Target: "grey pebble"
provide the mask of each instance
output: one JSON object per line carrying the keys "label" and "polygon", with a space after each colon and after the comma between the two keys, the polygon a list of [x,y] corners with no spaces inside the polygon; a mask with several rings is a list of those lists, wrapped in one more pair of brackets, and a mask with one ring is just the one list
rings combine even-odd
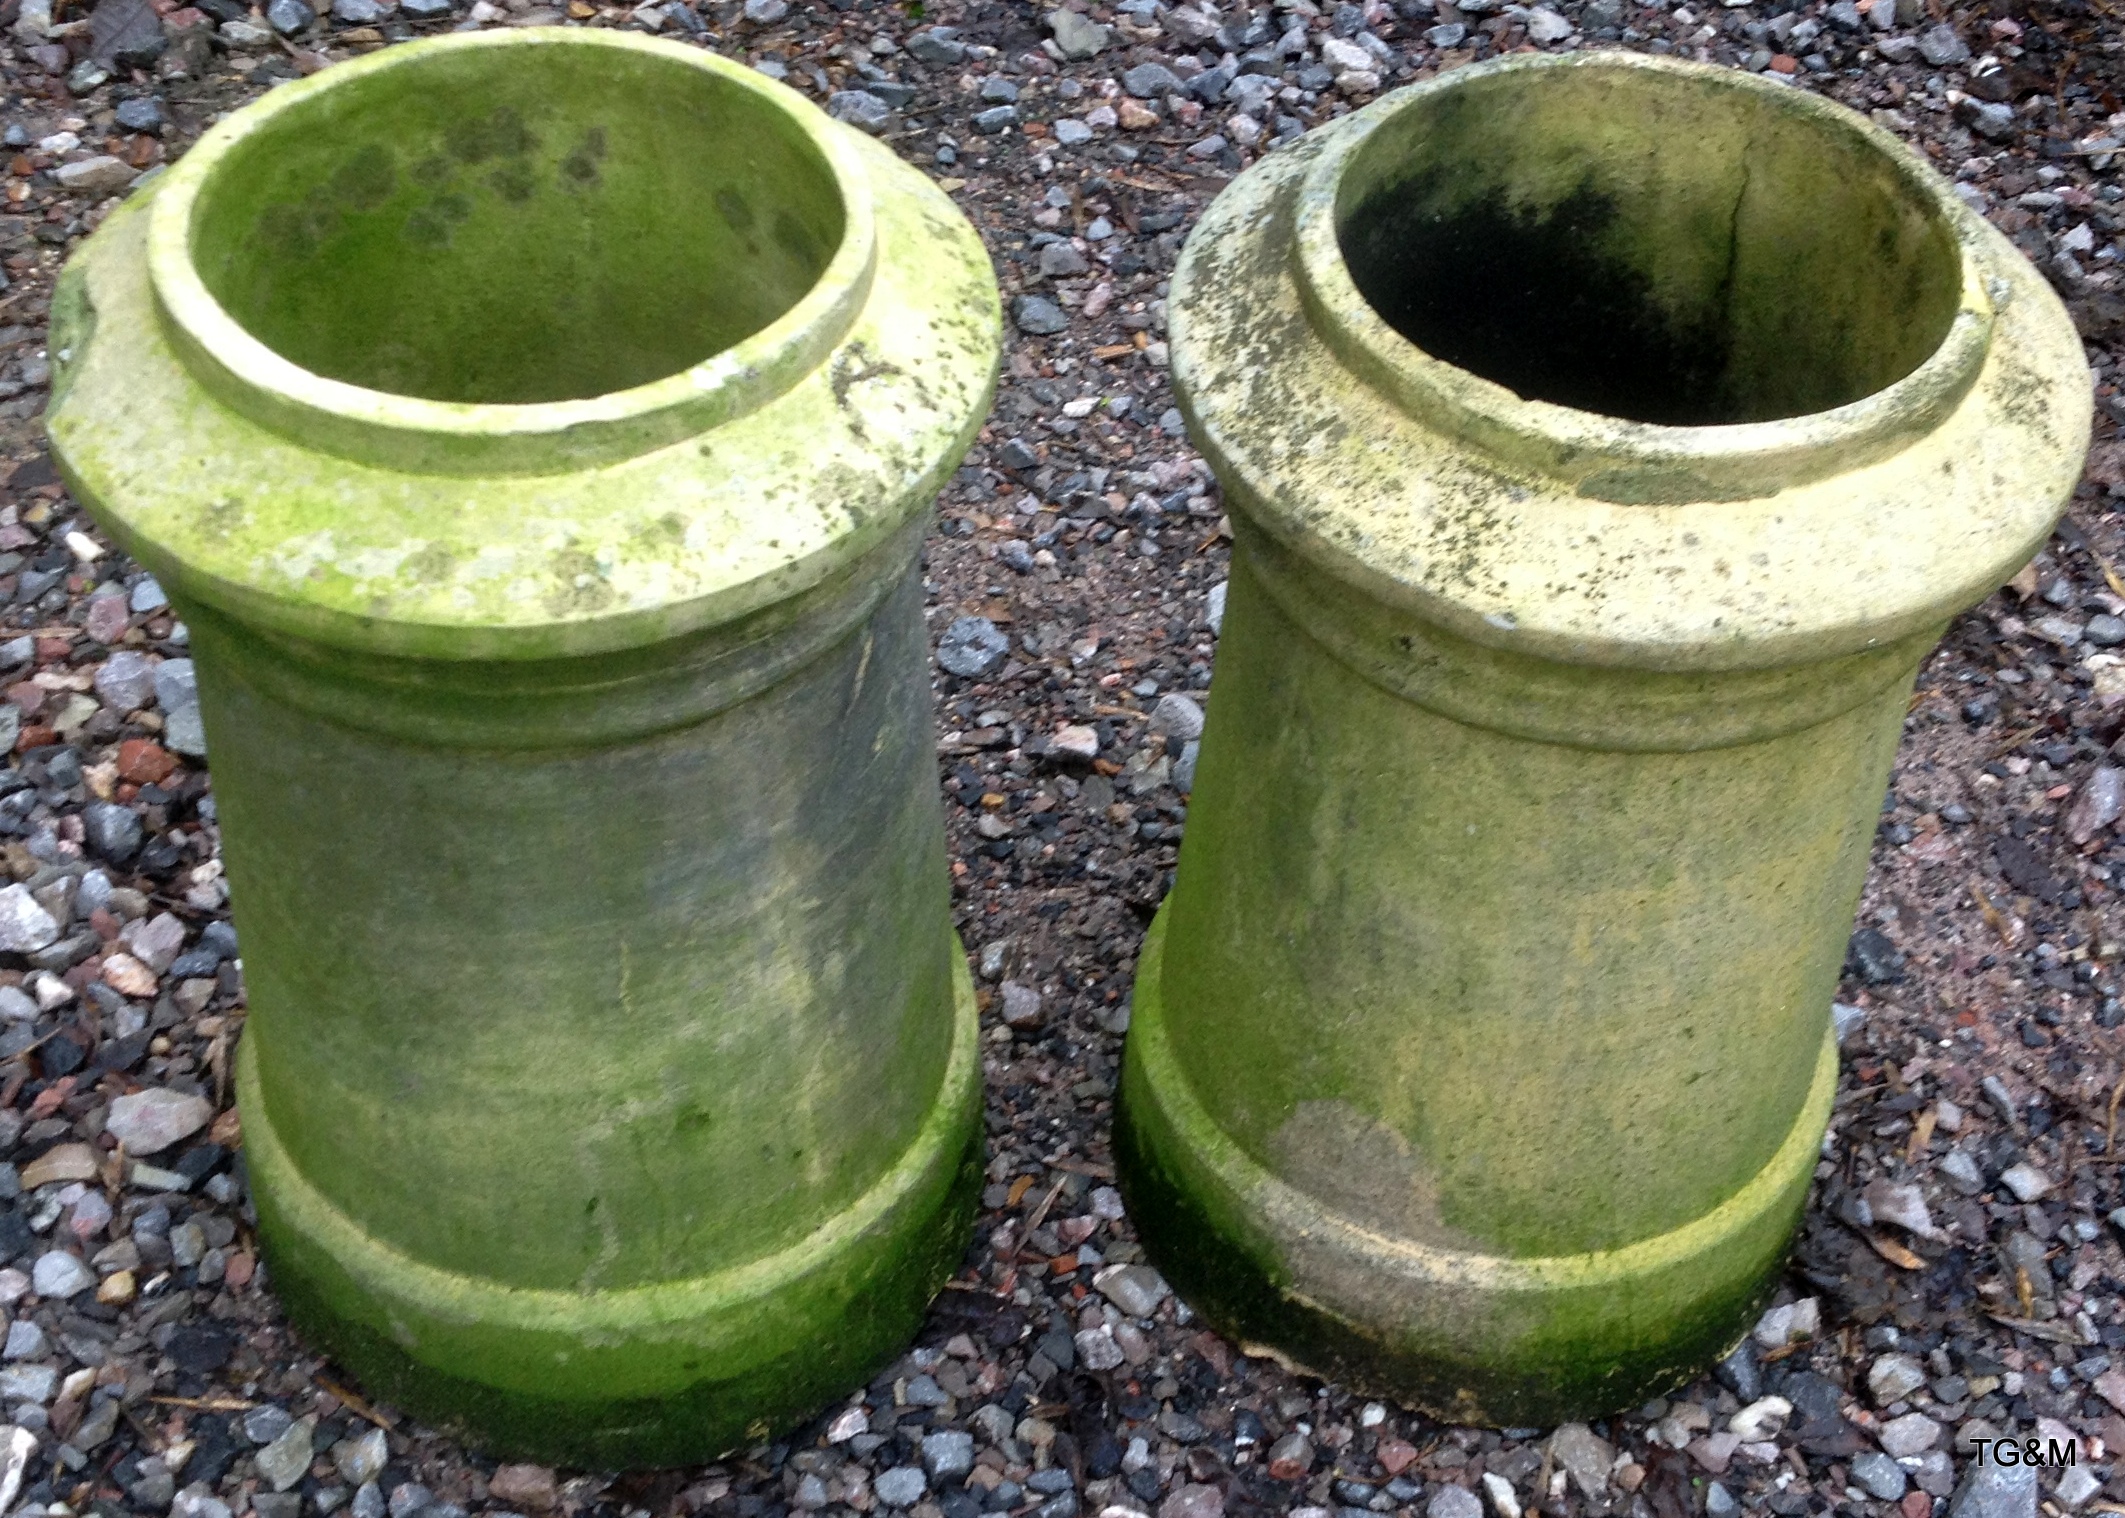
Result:
{"label": "grey pebble", "polygon": [[1981,136],[1996,141],[2005,141],[2015,136],[2019,130],[2019,122],[2013,107],[2002,103],[1966,98],[1957,107],[1973,130]]}
{"label": "grey pebble", "polygon": [[1948,1505],[1946,1518],[2035,1518],[2038,1496],[2037,1470],[2033,1465],[2005,1466],[1989,1460],[1971,1464]]}
{"label": "grey pebble", "polygon": [[0,1369],[0,1399],[12,1406],[19,1403],[29,1403],[41,1406],[50,1402],[57,1392],[60,1374],[55,1366],[42,1364],[10,1365]]}
{"label": "grey pebble", "polygon": [[2083,636],[2083,625],[2071,617],[2059,615],[2047,615],[2036,619],[2030,626],[2030,630],[2042,638],[2064,649],[2070,649],[2079,643]]}
{"label": "grey pebble", "polygon": [[114,863],[124,863],[137,853],[143,837],[143,826],[140,817],[131,808],[118,803],[98,801],[90,803],[83,811],[82,818],[89,846],[101,857]]}
{"label": "grey pebble", "polygon": [[2002,1173],[2001,1180],[2020,1202],[2027,1203],[2037,1201],[2052,1190],[2054,1183],[2041,1171],[2023,1161],[2012,1166]]}
{"label": "grey pebble", "polygon": [[255,1445],[268,1445],[285,1433],[295,1422],[293,1415],[276,1404],[265,1404],[246,1413],[242,1422],[243,1434]]}
{"label": "grey pebble", "polygon": [[1470,1489],[1449,1483],[1443,1483],[1434,1490],[1425,1507],[1426,1518],[1483,1518],[1483,1503]]}
{"label": "grey pebble", "polygon": [[1903,1496],[1907,1486],[1907,1476],[1894,1459],[1874,1451],[1866,1451],[1853,1457],[1849,1467],[1850,1473],[1862,1488],[1882,1501],[1895,1501]]}
{"label": "grey pebble", "polygon": [[1885,1406],[1904,1399],[1926,1384],[1928,1377],[1925,1367],[1913,1356],[1899,1353],[1883,1355],[1875,1361],[1868,1374],[1867,1387],[1877,1406]]}
{"label": "grey pebble", "polygon": [[1094,57],[1107,46],[1110,36],[1107,28],[1078,12],[1060,9],[1048,14],[1046,18],[1058,49],[1066,59],[1080,61]]}
{"label": "grey pebble", "polygon": [[892,1508],[908,1509],[921,1500],[927,1491],[927,1483],[923,1470],[915,1466],[898,1466],[879,1474],[872,1483],[872,1493],[879,1503]]}
{"label": "grey pebble", "polygon": [[[1003,662],[1010,650],[1009,640],[988,618],[962,615],[951,623],[940,640],[937,661],[947,672],[965,678],[975,678],[990,673]],[[0,949],[7,946],[0,941]]]}
{"label": "grey pebble", "polygon": [[285,1492],[302,1480],[308,1471],[313,1452],[313,1420],[306,1419],[292,1424],[269,1444],[257,1451],[253,1461],[259,1473],[277,1492]]}
{"label": "grey pebble", "polygon": [[96,1286],[96,1274],[77,1257],[62,1250],[51,1250],[39,1257],[32,1270],[32,1282],[38,1295],[55,1299],[68,1299]]}
{"label": "grey pebble", "polygon": [[213,1495],[203,1483],[194,1483],[177,1493],[170,1510],[170,1518],[231,1518],[231,1508]]}
{"label": "grey pebble", "polygon": [[207,752],[207,741],[200,709],[195,701],[190,704],[165,708],[163,740],[165,746],[175,752],[194,757],[204,757]]}
{"label": "grey pebble", "polygon": [[60,937],[60,929],[54,918],[33,897],[25,885],[17,883],[0,890],[0,951],[27,955],[49,945]]}
{"label": "grey pebble", "polygon": [[1043,297],[1031,295],[1022,295],[1013,300],[1012,311],[1014,324],[1023,332],[1032,335],[1052,335],[1064,331],[1068,325],[1068,317],[1057,303]]}
{"label": "grey pebble", "polygon": [[1184,742],[1181,753],[1174,763],[1171,779],[1174,789],[1184,794],[1192,792],[1202,746],[1199,740],[1189,740]]}
{"label": "grey pebble", "polygon": [[1045,246],[1040,250],[1039,269],[1044,276],[1052,278],[1069,277],[1087,272],[1089,265],[1084,255],[1068,241],[1056,241]]}
{"label": "grey pebble", "polygon": [[132,97],[118,103],[114,112],[114,120],[124,130],[152,135],[160,135],[167,125],[167,117],[161,98],[151,95]]}
{"label": "grey pebble", "polygon": [[972,1435],[962,1431],[942,1430],[926,1434],[921,1441],[921,1462],[931,1481],[941,1483],[957,1481],[969,1474],[973,1468],[975,1449]]}
{"label": "grey pebble", "polygon": [[827,112],[831,117],[872,135],[882,132],[889,123],[892,110],[885,100],[867,90],[845,90],[832,93],[827,103]]}
{"label": "grey pebble", "polygon": [[[75,193],[98,196],[115,194],[129,186],[137,176],[137,171],[120,159],[107,155],[101,155],[78,162],[60,165],[52,174],[62,187]],[[33,575],[25,573],[22,579],[24,590],[19,599],[26,601],[32,599],[26,592]],[[54,585],[63,577],[63,571],[54,571]]]}
{"label": "grey pebble", "polygon": [[1101,1272],[1095,1279],[1096,1288],[1122,1311],[1132,1317],[1148,1318],[1171,1291],[1160,1273],[1148,1265],[1130,1264],[1110,1268]]}
{"label": "grey pebble", "polygon": [[1083,1330],[1074,1335],[1073,1342],[1079,1364],[1089,1371],[1102,1372],[1118,1368],[1124,1362],[1125,1357],[1112,1332],[1105,1325],[1095,1329]]}
{"label": "grey pebble", "polygon": [[1986,1179],[1980,1167],[1968,1152],[1960,1148],[1950,1149],[1937,1164],[1936,1168],[1962,1196],[1975,1197],[1986,1189]]}
{"label": "grey pebble", "polygon": [[1927,63],[1935,67],[1942,67],[1969,59],[1971,53],[1955,28],[1947,22],[1940,22],[1920,33],[1917,40],[1919,51]]}
{"label": "grey pebble", "polygon": [[1877,1432],[1877,1441],[1885,1453],[1900,1459],[1920,1455],[1938,1444],[1942,1425],[1922,1413],[1912,1412],[1883,1424]]}
{"label": "grey pebble", "polygon": [[1201,707],[1192,698],[1176,693],[1167,693],[1159,698],[1149,718],[1149,731],[1156,735],[1181,737],[1184,741],[1198,739],[1202,734],[1205,718]]}
{"label": "grey pebble", "polygon": [[138,651],[122,649],[112,653],[97,670],[93,680],[96,693],[106,706],[121,714],[144,708],[154,698],[156,661]]}
{"label": "grey pebble", "polygon": [[919,30],[909,35],[905,41],[906,51],[920,62],[933,67],[955,67],[965,62],[967,55],[966,44],[958,40],[957,28],[939,26]]}
{"label": "grey pebble", "polygon": [[1157,63],[1142,63],[1126,71],[1121,77],[1122,86],[1130,95],[1143,99],[1153,99],[1183,92],[1182,81],[1165,65]]}
{"label": "grey pebble", "polygon": [[359,1435],[340,1440],[331,1451],[334,1464],[343,1479],[359,1488],[374,1490],[374,1485],[388,1460],[389,1451],[386,1434],[381,1428],[371,1428]]}
{"label": "grey pebble", "polygon": [[1006,1026],[1023,1031],[1035,1029],[1041,1026],[1043,1018],[1043,999],[1038,990],[1007,979],[1000,987],[1000,1014]]}
{"label": "grey pebble", "polygon": [[196,706],[198,699],[196,671],[193,661],[187,658],[164,660],[154,667],[153,682],[157,702],[166,712],[184,706]]}

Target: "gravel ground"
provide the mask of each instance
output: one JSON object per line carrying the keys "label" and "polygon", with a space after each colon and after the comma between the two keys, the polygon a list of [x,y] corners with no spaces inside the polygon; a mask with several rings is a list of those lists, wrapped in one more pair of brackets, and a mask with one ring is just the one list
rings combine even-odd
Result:
{"label": "gravel ground", "polygon": [[[1067,1517],[1121,1509],[1181,1518],[1339,1508],[1457,1518],[1545,1513],[1858,1513],[1981,1518],[2125,1507],[2125,1319],[2118,1194],[2125,775],[2110,748],[2125,729],[2125,397],[2112,389],[2125,339],[2119,164],[2125,161],[2125,25],[2109,0],[1638,5],[1634,0],[1176,7],[1141,0],[1055,17],[1021,4],[642,4],[340,0],[320,19],[303,3],[7,0],[0,7],[0,120],[13,155],[0,179],[0,614],[1,862],[15,883],[0,891],[0,1354],[0,1494],[23,1512],[460,1518],[466,1512],[765,1515],[804,1510]],[[126,187],[229,108],[274,83],[417,32],[566,20],[691,37],[785,79],[936,174],[989,240],[1013,322],[994,420],[945,496],[927,564],[957,909],[984,991],[991,1181],[967,1260],[908,1356],[802,1431],[711,1467],[637,1476],[496,1466],[376,1406],[288,1334],[256,1260],[227,1074],[244,1007],[184,638],[151,581],[109,548],[56,482],[38,432],[51,276]],[[1137,937],[1171,880],[1201,710],[1208,703],[1226,541],[1216,487],[1185,441],[1167,389],[1163,283],[1195,214],[1253,156],[1387,87],[1503,51],[1625,45],[1774,72],[1856,106],[1916,145],[2048,273],[2069,301],[2099,372],[2095,458],[2065,526],[2032,568],[1957,625],[1919,678],[1840,1000],[1847,1060],[1832,1136],[1780,1303],[1720,1371],[1628,1415],[1552,1431],[1455,1429],[1288,1374],[1203,1330],[1144,1263],[1112,1185],[1106,1135]],[[2071,1470],[1978,1466],[1977,1439],[2078,1441]]]}

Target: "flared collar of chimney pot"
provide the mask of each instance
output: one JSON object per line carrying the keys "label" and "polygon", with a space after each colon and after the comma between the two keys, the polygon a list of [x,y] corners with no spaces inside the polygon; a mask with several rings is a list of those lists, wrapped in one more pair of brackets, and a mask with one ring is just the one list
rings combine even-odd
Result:
{"label": "flared collar of chimney pot", "polygon": [[409,42],[283,86],[211,130],[182,161],[119,208],[67,268],[54,297],[51,435],[62,475],[100,522],[179,599],[265,630],[377,656],[528,661],[614,653],[741,621],[872,565],[925,512],[986,412],[998,366],[1000,314],[990,262],[943,190],[790,90],[704,49],[619,31],[531,28]]}
{"label": "flared collar of chimney pot", "polygon": [[[1935,628],[2001,583],[2043,542],[2078,478],[2090,428],[2088,370],[2071,323],[2043,278],[1930,168],[1887,134],[1843,106],[1736,71],[1603,51],[1498,60],[1401,90],[1265,160],[1218,199],[1186,247],[1171,297],[1175,382],[1184,408],[1241,514],[1319,568],[1476,642],[1569,662],[1671,670],[1773,667],[1853,654]],[[1703,328],[1735,335],[1676,408],[1700,410],[1688,423],[1609,414],[1584,404],[1585,376],[1555,381],[1578,405],[1545,395],[1544,353],[1498,355],[1484,334],[1541,323],[1487,323],[1486,300],[1556,300],[1557,347],[1571,352],[1578,293],[1506,265],[1546,233],[1565,242],[1575,271],[1607,247],[1620,262],[1605,294],[1705,311]]]}

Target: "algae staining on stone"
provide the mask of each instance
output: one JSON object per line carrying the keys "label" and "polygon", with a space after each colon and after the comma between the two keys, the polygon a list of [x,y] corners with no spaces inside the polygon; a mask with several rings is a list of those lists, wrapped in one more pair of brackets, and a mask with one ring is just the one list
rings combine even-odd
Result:
{"label": "algae staining on stone", "polygon": [[1508,587],[1496,569],[1497,545],[1511,525],[1499,502],[1508,498],[1509,479],[1488,471],[1465,466],[1451,472],[1458,478],[1441,480],[1440,499],[1456,503],[1453,508],[1432,515],[1430,561],[1439,567],[1438,579],[1459,585],[1469,593],[1503,595]]}
{"label": "algae staining on stone", "polygon": [[599,166],[608,154],[607,132],[603,126],[591,126],[578,144],[560,163],[560,181],[565,189],[594,188],[600,183],[601,175]]}
{"label": "algae staining on stone", "polygon": [[630,545],[646,557],[663,558],[686,548],[687,522],[677,511],[670,511],[656,518],[641,522],[630,535]]}
{"label": "algae staining on stone", "polygon": [[445,134],[440,151],[426,154],[409,169],[407,177],[414,183],[437,193],[407,216],[404,237],[419,247],[438,249],[449,245],[456,228],[471,217],[474,202],[459,187],[466,169],[492,164],[477,180],[502,200],[519,206],[530,201],[539,189],[536,162],[537,138],[514,109],[504,106],[484,116],[472,117],[453,124]]}
{"label": "algae staining on stone", "polygon": [[232,535],[245,524],[245,512],[242,504],[232,497],[223,496],[205,505],[198,511],[198,535],[202,541],[218,546],[226,544]]}
{"label": "algae staining on stone", "polygon": [[520,160],[511,160],[499,166],[486,176],[486,183],[504,200],[516,205],[528,202],[536,192],[537,180],[528,162]]}
{"label": "algae staining on stone", "polygon": [[439,189],[449,184],[455,177],[458,171],[448,158],[439,153],[431,153],[420,160],[409,169],[408,175],[415,183],[431,189]]}
{"label": "algae staining on stone", "polygon": [[282,202],[266,207],[258,218],[257,229],[260,239],[270,248],[291,261],[305,261],[315,256],[324,243],[340,227],[340,212],[325,200],[321,187],[303,202]]}
{"label": "algae staining on stone", "polygon": [[351,209],[362,212],[374,212],[388,202],[398,188],[398,169],[395,155],[389,147],[380,143],[373,143],[356,152],[328,181],[328,192]]}
{"label": "algae staining on stone", "polygon": [[1997,379],[1991,384],[1991,398],[2003,417],[2015,424],[2038,432],[2046,443],[2056,447],[2059,441],[2052,414],[2040,399],[2044,392],[2042,376],[2009,351],[2000,353]]}
{"label": "algae staining on stone", "polygon": [[[1714,309],[1696,321],[1662,305],[1648,276],[1608,250],[1621,218],[1616,201],[1588,180],[1549,207],[1513,206],[1490,194],[1449,206],[1445,170],[1434,168],[1377,191],[1346,218],[1338,232],[1352,280],[1379,317],[1425,352],[1528,397],[1606,415],[1671,425],[1696,425],[1733,420],[1722,386],[1732,344]],[[1472,270],[1487,288],[1469,289]]]}
{"label": "algae staining on stone", "polygon": [[791,212],[783,210],[776,213],[772,230],[774,242],[797,262],[809,278],[816,278],[827,261],[814,234]]}
{"label": "algae staining on stone", "polygon": [[286,539],[273,550],[261,556],[261,560],[288,583],[322,582],[331,570],[337,568],[339,549],[334,533],[329,528]]}
{"label": "algae staining on stone", "polygon": [[445,136],[445,149],[451,156],[468,165],[482,163],[498,158],[527,158],[536,150],[537,139],[513,107],[502,106],[487,115],[467,117],[453,124]]}
{"label": "algae staining on stone", "polygon": [[837,353],[830,367],[829,380],[835,402],[850,433],[860,443],[868,445],[870,441],[865,420],[850,402],[850,393],[855,385],[881,378],[900,376],[905,371],[888,361],[871,358],[865,344],[859,339]]}
{"label": "algae staining on stone", "polygon": [[594,615],[612,605],[617,594],[607,577],[607,570],[596,557],[578,546],[557,551],[549,562],[550,585],[542,603],[550,615],[560,618]]}
{"label": "algae staining on stone", "polygon": [[731,229],[742,236],[748,233],[755,225],[756,217],[752,207],[734,187],[726,186],[715,193],[714,202],[720,215]]}
{"label": "algae staining on stone", "polygon": [[[881,377],[902,375],[904,371],[898,366],[888,361],[872,358],[866,344],[860,338],[850,343],[835,356],[830,369],[830,383],[836,404],[847,411],[849,403],[849,394],[854,385]],[[849,421],[861,431],[852,415]]]}
{"label": "algae staining on stone", "polygon": [[56,284],[50,306],[48,347],[52,366],[48,410],[55,411],[64,399],[89,342],[93,339],[97,324],[97,312],[89,290],[86,268],[78,262],[69,262]]}
{"label": "algae staining on stone", "polygon": [[264,208],[257,221],[260,239],[292,259],[307,260],[344,227],[348,213],[370,213],[387,204],[398,188],[399,177],[395,154],[384,144],[371,144],[357,151],[326,179],[313,186],[300,200],[279,202]]}
{"label": "algae staining on stone", "polygon": [[405,239],[419,246],[438,249],[448,245],[456,227],[469,219],[472,213],[472,204],[467,196],[453,193],[440,195],[425,205],[417,208],[408,216],[404,231]]}
{"label": "algae staining on stone", "polygon": [[1282,1178],[1364,1229],[1407,1238],[1437,1247],[1479,1253],[1493,1252],[1481,1239],[1449,1225],[1442,1216],[1440,1180],[1432,1166],[1399,1130],[1340,1099],[1299,1101],[1290,1115],[1269,1137],[1268,1148]]}
{"label": "algae staining on stone", "polygon": [[407,579],[417,584],[432,585],[445,581],[452,576],[463,556],[463,551],[437,541],[429,541],[406,557],[400,567],[400,573]]}

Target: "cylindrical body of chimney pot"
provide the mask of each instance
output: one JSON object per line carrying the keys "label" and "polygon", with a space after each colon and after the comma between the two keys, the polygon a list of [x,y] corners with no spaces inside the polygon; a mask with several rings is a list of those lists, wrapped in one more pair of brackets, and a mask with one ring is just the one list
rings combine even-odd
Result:
{"label": "cylindrical body of chimney pot", "polygon": [[191,630],[251,1007],[238,1073],[247,1158],[271,1280],[298,1326],[381,1396],[497,1451],[601,1468],[705,1459],[803,1417],[899,1349],[963,1248],[980,1166],[979,1076],[972,991],[950,922],[917,556],[931,501],[983,418],[1000,349],[994,282],[972,228],[926,179],[778,85],[702,51],[619,32],[531,30],[404,45],[283,87],[215,128],[154,187],[114,214],[68,268],[55,300],[53,444],[79,499],[165,584]]}
{"label": "cylindrical body of chimney pot", "polygon": [[1117,1123],[1120,1178],[1151,1255],[1195,1308],[1236,1338],[1327,1377],[1461,1420],[1538,1425],[1625,1407],[1688,1376],[1737,1341],[1775,1276],[1814,1170],[1837,1076],[1828,1013],[1914,671],[1950,617],[1994,588],[2041,544],[2076,480],[2089,429],[2088,377],[2076,335],[2043,279],[1912,154],[1843,107],[1740,73],[1604,52],[1480,65],[1395,93],[1263,161],[1217,198],[1185,249],[1171,299],[1174,376],[1193,434],[1222,481],[1237,534],[1229,604],[1179,875],[1142,952]]}

